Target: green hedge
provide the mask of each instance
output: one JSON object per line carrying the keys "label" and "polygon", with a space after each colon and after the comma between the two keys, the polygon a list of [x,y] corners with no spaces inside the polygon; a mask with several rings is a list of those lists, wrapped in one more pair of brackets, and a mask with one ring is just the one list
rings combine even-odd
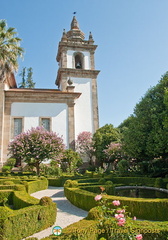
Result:
{"label": "green hedge", "polygon": [[[23,179],[28,181],[22,181],[22,185],[16,184],[18,185],[12,185],[15,189],[20,191],[14,191],[14,189],[6,190],[0,190],[0,200],[8,197],[9,204],[13,204],[14,209],[19,209],[17,210],[13,210],[6,207],[0,207],[0,239],[3,240],[14,240],[12,239],[18,240],[22,239],[44,229],[45,229],[53,225],[56,219],[56,204],[52,202],[51,198],[45,197],[40,200],[30,196],[29,193],[39,190],[46,189],[48,186],[48,182],[46,178],[43,178],[31,181],[32,180]],[[24,191],[26,186],[27,191],[28,192]],[[6,185],[5,187],[7,188],[10,186]]]}
{"label": "green hedge", "polygon": [[0,185],[4,185],[2,184],[7,181],[11,181],[15,184],[21,184],[22,181],[20,179],[16,179],[11,177],[6,177],[8,178],[4,178],[0,180]]}
{"label": "green hedge", "polygon": [[[108,240],[109,240],[113,239],[107,235],[112,229],[111,221],[107,220],[104,221],[104,224],[101,228],[98,220],[91,220],[83,219],[76,223],[72,224],[67,227],[63,229],[62,233],[60,236],[56,236],[52,235],[41,240],[53,240],[57,239],[62,240],[98,240],[102,237],[103,239],[103,237]],[[132,221],[131,231],[136,234],[142,233],[143,237],[143,240],[167,240],[168,236],[168,230],[167,226],[168,222],[164,222],[164,223],[160,222],[138,221]],[[120,227],[118,231],[123,232],[128,229],[125,227]],[[121,238],[120,240],[125,240],[125,238]],[[116,231],[116,228],[112,230]]]}
{"label": "green hedge", "polygon": [[54,224],[56,217],[56,205],[53,201],[51,205],[42,206],[38,205],[32,206],[17,210],[12,211],[12,213],[10,216],[9,214],[7,218],[0,218],[0,232],[1,240],[20,240],[31,235],[35,233],[52,226]]}
{"label": "green hedge", "polygon": [[7,198],[8,200],[8,204],[13,204],[13,190],[0,190],[0,205],[2,205],[4,199]]}
{"label": "green hedge", "polygon": [[55,236],[53,235],[49,237],[43,238],[43,240],[51,240],[55,239],[64,240],[97,240],[98,238],[98,232],[97,232],[93,230],[97,229],[98,221],[89,220],[83,219],[85,220],[80,220],[80,221],[70,225],[63,229],[63,231],[61,235],[59,236]]}
{"label": "green hedge", "polygon": [[39,199],[32,197],[27,193],[24,191],[14,191],[13,194],[13,201],[14,209],[18,209],[23,208],[25,207],[39,204]]}
{"label": "green hedge", "polygon": [[74,205],[87,211],[96,206],[96,203],[94,199],[95,195],[96,194],[77,188],[66,188],[65,186],[64,191],[64,193],[68,200]]}
{"label": "green hedge", "polygon": [[[100,185],[92,185],[90,186],[82,186],[79,188],[90,192],[91,192],[99,194],[101,193],[100,186]],[[114,195],[115,189],[113,185],[101,185],[101,186],[105,188],[105,192],[109,195]]]}
{"label": "green hedge", "polygon": [[[49,186],[62,187],[66,181],[67,180],[78,180],[79,178],[79,176],[68,176],[70,177],[66,176],[60,176],[62,177],[52,178],[48,178],[47,177]],[[81,176],[80,177],[81,179]]]}
{"label": "green hedge", "polygon": [[16,190],[25,190],[25,186],[21,184],[16,184],[14,185],[0,185],[0,190],[5,190],[10,189],[13,190],[11,189]]}
{"label": "green hedge", "polygon": [[100,237],[105,237],[105,239],[110,239],[108,240],[112,239],[108,237],[108,234],[111,228],[114,236],[114,232],[117,236],[119,233],[121,234],[120,238],[121,240],[125,240],[125,237],[121,235],[125,234],[124,233],[124,229],[126,231],[130,231],[134,234],[136,235],[138,234],[142,234],[143,238],[143,240],[167,240],[168,238],[168,227],[167,229],[168,222],[158,222],[140,221],[128,221],[130,227],[126,227],[118,228],[119,232],[118,234],[115,228],[112,229],[112,221],[106,220],[105,220],[104,224],[102,227],[103,230],[104,228],[105,233],[100,235]]}
{"label": "green hedge", "polygon": [[131,185],[139,185],[150,186],[154,186],[155,184],[155,178],[139,177],[109,177],[108,179],[112,181],[115,184]]}
{"label": "green hedge", "polygon": [[40,179],[36,179],[38,180],[31,181],[27,183],[26,189],[29,194],[33,193],[37,191],[43,190],[48,188],[48,180],[46,178],[42,178]]}
{"label": "green hedge", "polygon": [[[107,194],[106,198],[107,198],[109,202],[115,200],[120,200],[121,204],[121,206],[128,206],[127,211],[131,212],[132,216],[135,216],[140,219],[152,220],[161,221],[168,221],[168,215],[164,213],[167,211],[168,207],[168,199],[147,199],[135,198],[131,198],[116,196],[108,196]],[[68,188],[64,188],[65,195],[70,202],[76,206],[85,210],[89,210],[97,204],[94,198],[96,194],[77,188]]]}

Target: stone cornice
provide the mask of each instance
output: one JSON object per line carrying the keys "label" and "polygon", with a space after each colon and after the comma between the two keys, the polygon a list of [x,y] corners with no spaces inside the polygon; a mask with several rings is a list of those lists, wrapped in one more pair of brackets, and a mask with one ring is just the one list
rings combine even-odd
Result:
{"label": "stone cornice", "polygon": [[59,68],[58,70],[56,82],[55,82],[58,87],[62,76],[66,77],[71,76],[71,77],[86,78],[96,78],[100,71],[98,70],[88,70],[82,69],[66,68]]}
{"label": "stone cornice", "polygon": [[49,103],[67,103],[72,101],[72,102],[76,99],[80,97],[81,93],[73,92],[64,92],[52,89],[9,89],[11,90],[6,90],[5,93],[6,102],[34,102],[38,103],[42,102]]}

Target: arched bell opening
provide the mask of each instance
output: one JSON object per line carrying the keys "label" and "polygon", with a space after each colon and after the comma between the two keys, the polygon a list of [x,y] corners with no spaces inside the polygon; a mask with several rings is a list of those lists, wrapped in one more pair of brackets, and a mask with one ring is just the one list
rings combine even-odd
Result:
{"label": "arched bell opening", "polygon": [[74,56],[74,67],[77,69],[84,69],[84,55],[81,53],[75,53]]}

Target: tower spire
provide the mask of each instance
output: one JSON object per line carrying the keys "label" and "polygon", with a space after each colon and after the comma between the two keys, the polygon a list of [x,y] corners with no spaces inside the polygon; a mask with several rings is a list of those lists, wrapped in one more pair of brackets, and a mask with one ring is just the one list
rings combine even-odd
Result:
{"label": "tower spire", "polygon": [[84,40],[84,33],[80,30],[78,22],[76,18],[76,16],[73,16],[72,22],[71,23],[71,27],[70,31],[67,32],[67,38],[69,39]]}
{"label": "tower spire", "polygon": [[79,29],[79,25],[77,20],[75,16],[74,15],[71,23],[71,30],[75,29]]}

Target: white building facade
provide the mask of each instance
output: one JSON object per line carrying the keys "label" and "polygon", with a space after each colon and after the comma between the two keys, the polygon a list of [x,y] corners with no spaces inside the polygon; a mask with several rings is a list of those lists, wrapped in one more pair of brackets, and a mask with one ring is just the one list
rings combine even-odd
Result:
{"label": "white building facade", "polygon": [[89,36],[89,40],[84,40],[84,35],[80,29],[77,21],[75,17],[73,18],[70,31],[64,32],[58,47],[58,53],[56,58],[59,65],[56,81],[57,89],[25,89],[17,88],[13,73],[5,82],[0,82],[0,89],[1,93],[0,102],[0,142],[1,146],[0,153],[0,165],[2,165],[7,159],[8,150],[7,150],[10,140],[20,133],[28,130],[33,127],[42,126],[49,131],[54,131],[62,137],[67,148],[72,147],[72,144],[80,132],[87,131],[93,133],[97,130],[99,125],[98,114],[97,87],[97,76],[99,72],[94,67],[94,53],[97,47],[94,43],[91,32]]}

